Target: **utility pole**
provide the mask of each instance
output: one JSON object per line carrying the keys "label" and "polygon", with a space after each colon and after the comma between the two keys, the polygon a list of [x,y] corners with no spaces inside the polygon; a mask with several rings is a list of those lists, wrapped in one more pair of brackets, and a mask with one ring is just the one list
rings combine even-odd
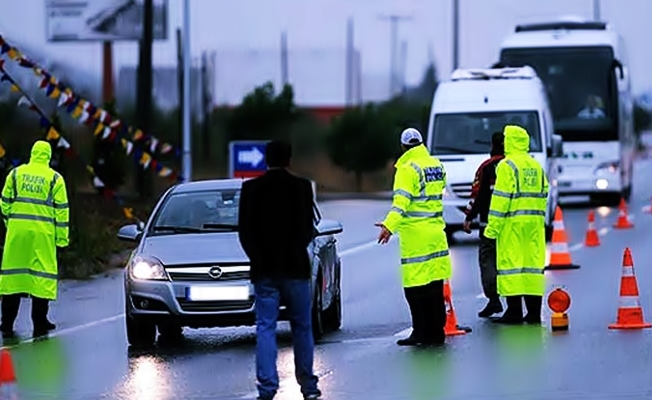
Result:
{"label": "utility pole", "polygon": [[178,100],[178,105],[179,117],[177,129],[178,129],[177,138],[179,146],[181,146],[183,142],[183,118],[181,117],[182,111],[184,108],[184,99],[183,95],[184,91],[184,78],[183,61],[184,57],[182,37],[182,31],[179,27],[176,30],[177,54],[177,78]]}
{"label": "utility pole", "polygon": [[600,0],[593,0],[593,19],[596,21],[600,21],[601,17],[601,10],[600,8],[601,4]]}
{"label": "utility pole", "polygon": [[191,133],[190,94],[190,73],[191,75],[190,60],[191,55],[190,48],[190,4],[189,0],[184,0],[183,5],[183,31],[182,35],[183,43],[182,47],[183,55],[183,107],[182,111],[183,125],[183,156],[182,171],[184,182],[190,182],[192,179],[192,158],[191,141],[192,137]]}
{"label": "utility pole", "polygon": [[282,85],[289,84],[288,55],[287,33],[284,30],[281,34],[280,46],[281,68],[281,77]]}
{"label": "utility pole", "polygon": [[[139,45],[139,60],[137,78],[137,115],[138,127],[147,134],[151,133],[152,96],[153,76],[152,55],[153,33],[153,0],[144,0],[143,25],[143,30],[141,39]],[[135,178],[136,190],[141,197],[146,197],[150,194],[149,187],[149,181],[147,172],[140,163],[139,158],[135,162],[136,169]],[[144,146],[139,146],[139,150],[145,151]]]}
{"label": "utility pole", "polygon": [[452,61],[453,71],[459,68],[459,50],[460,42],[459,44],[460,28],[460,21],[459,4],[459,0],[452,0],[453,4],[452,3],[453,31],[453,36],[452,34],[453,41],[452,45],[453,49],[453,59]]}
{"label": "utility pole", "polygon": [[354,71],[354,38],[354,25],[353,18],[349,17],[347,22],[346,37],[346,50],[345,83],[346,106],[349,107],[353,105],[354,101],[353,75]]}
{"label": "utility pole", "polygon": [[389,88],[390,92],[390,97],[392,97],[396,94],[398,85],[399,66],[398,65],[398,23],[411,20],[411,17],[407,16],[402,16],[393,14],[395,15],[383,16],[379,17],[384,20],[388,20],[390,24],[390,84]]}

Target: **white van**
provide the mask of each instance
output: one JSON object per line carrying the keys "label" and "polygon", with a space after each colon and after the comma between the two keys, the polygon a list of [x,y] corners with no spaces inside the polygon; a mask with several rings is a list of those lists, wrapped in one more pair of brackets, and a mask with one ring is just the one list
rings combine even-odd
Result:
{"label": "white van", "polygon": [[[558,201],[557,176],[559,172],[558,159],[563,156],[562,137],[553,134],[552,117],[544,87],[534,70],[527,66],[520,68],[468,69],[454,71],[450,81],[442,82],[434,93],[428,135],[428,147],[431,153],[442,161],[447,173],[447,187],[444,193],[444,215],[449,236],[460,230],[465,219],[464,210],[470,199],[471,187],[477,167],[489,157],[492,133],[496,131],[502,131],[505,125],[514,124],[525,128],[531,136],[530,153],[543,167],[550,181],[550,186],[546,219],[546,238],[550,240],[555,209]],[[478,225],[476,220],[472,228],[477,229]]]}

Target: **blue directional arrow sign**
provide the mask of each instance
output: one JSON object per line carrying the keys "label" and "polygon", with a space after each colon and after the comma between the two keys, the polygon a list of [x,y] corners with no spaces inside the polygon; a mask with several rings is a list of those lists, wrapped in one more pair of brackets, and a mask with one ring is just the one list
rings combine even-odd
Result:
{"label": "blue directional arrow sign", "polygon": [[267,141],[233,141],[229,143],[229,174],[231,178],[240,177],[254,177],[262,175],[266,171],[267,167],[264,158],[265,148]]}

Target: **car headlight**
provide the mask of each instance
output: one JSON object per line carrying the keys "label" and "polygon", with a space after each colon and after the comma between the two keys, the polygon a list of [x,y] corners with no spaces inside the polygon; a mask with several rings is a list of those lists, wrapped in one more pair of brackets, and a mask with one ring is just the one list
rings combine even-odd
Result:
{"label": "car headlight", "polygon": [[613,161],[609,162],[604,162],[598,165],[595,170],[594,172],[596,173],[601,172],[616,173],[618,170],[620,166],[620,162],[618,161]]}
{"label": "car headlight", "polygon": [[130,267],[130,274],[134,279],[143,280],[169,280],[169,277],[162,264],[158,260],[147,258],[137,257],[132,260]]}

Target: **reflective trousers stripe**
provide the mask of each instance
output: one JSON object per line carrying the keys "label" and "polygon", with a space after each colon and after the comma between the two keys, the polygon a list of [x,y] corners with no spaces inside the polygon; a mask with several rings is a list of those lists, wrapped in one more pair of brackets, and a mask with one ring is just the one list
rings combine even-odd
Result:
{"label": "reflective trousers stripe", "polygon": [[489,214],[494,216],[503,218],[515,216],[520,216],[524,215],[531,216],[540,216],[545,217],[545,211],[539,210],[518,210],[507,212],[501,212],[493,210],[489,210]]}
{"label": "reflective trousers stripe", "polygon": [[37,271],[27,268],[13,268],[11,269],[0,269],[0,275],[29,275],[43,278],[52,279],[58,279],[58,275],[41,271]]}
{"label": "reflective trousers stripe", "polygon": [[541,274],[545,273],[543,268],[529,267],[524,267],[522,268],[500,269],[498,269],[497,274],[500,275],[506,275],[527,274]]}
{"label": "reflective trousers stripe", "polygon": [[406,258],[401,258],[401,264],[407,264],[420,263],[424,262],[438,258],[449,256],[449,250],[435,252],[421,256],[412,257]]}
{"label": "reflective trousers stripe", "polygon": [[434,195],[426,196],[428,195],[422,196],[423,195],[415,196],[414,196],[410,193],[402,189],[398,189],[393,192],[393,195],[399,195],[405,197],[410,200],[413,201],[421,201],[438,200],[442,200],[443,196],[441,195]]}
{"label": "reflective trousers stripe", "polygon": [[389,210],[396,212],[405,217],[420,218],[439,218],[443,216],[443,212],[432,212],[410,211],[405,211],[397,207],[393,206]]}
{"label": "reflective trousers stripe", "polygon": [[12,213],[8,215],[8,220],[15,219],[24,220],[39,221],[53,223],[57,227],[68,227],[70,223],[66,222],[57,222],[54,217],[36,216],[37,215],[23,214]]}

